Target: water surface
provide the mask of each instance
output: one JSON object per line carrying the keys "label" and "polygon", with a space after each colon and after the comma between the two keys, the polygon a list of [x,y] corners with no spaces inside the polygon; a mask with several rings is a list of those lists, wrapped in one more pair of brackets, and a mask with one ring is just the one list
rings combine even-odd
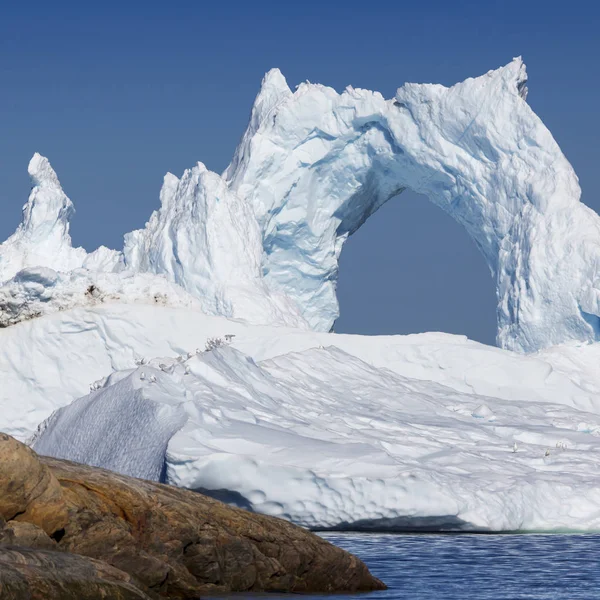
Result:
{"label": "water surface", "polygon": [[[369,567],[372,573],[384,581],[389,587],[387,591],[368,594],[344,594],[335,596],[334,600],[360,599],[365,600],[575,600],[600,600],[600,535],[387,535],[365,534],[321,534],[327,540],[359,556]],[[325,597],[318,595],[305,595],[302,600]],[[287,597],[270,595],[270,599]]]}

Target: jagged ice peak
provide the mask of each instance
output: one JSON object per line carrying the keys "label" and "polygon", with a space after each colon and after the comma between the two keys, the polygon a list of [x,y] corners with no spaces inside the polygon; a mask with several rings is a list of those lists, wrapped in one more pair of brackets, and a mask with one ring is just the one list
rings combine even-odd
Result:
{"label": "jagged ice peak", "polygon": [[102,248],[91,254],[72,248],[67,228],[72,207],[48,161],[36,153],[29,167],[34,186],[19,230],[0,247],[0,281],[8,282],[19,270],[41,266],[64,272],[79,268],[110,273],[140,273],[165,279],[194,298],[204,312],[253,322],[329,331],[338,315],[336,289],[338,262],[344,242],[383,204],[409,189],[426,196],[463,226],[482,253],[497,284],[498,343],[505,348],[528,352],[567,341],[596,341],[600,336],[600,283],[595,265],[600,263],[600,218],[581,202],[577,177],[547,128],[526,103],[527,77],[524,62],[518,57],[506,66],[449,87],[435,84],[404,84],[390,100],[375,92],[349,87],[341,93],[322,85],[303,83],[293,93],[278,68],[266,73],[253,107],[250,121],[228,168],[221,177],[200,163],[181,177],[165,176],[160,206],[143,229],[127,234],[123,253]]}

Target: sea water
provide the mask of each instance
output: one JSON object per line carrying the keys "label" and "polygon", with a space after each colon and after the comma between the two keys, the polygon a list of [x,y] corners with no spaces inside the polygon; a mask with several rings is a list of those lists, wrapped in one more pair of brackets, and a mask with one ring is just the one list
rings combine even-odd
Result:
{"label": "sea water", "polygon": [[[320,534],[328,541],[353,553],[362,559],[373,573],[388,585],[388,590],[367,594],[341,594],[335,596],[335,600],[359,599],[364,600],[567,600],[600,600],[600,535],[549,534],[545,535],[432,535]],[[319,595],[305,595],[302,600],[324,597]]]}

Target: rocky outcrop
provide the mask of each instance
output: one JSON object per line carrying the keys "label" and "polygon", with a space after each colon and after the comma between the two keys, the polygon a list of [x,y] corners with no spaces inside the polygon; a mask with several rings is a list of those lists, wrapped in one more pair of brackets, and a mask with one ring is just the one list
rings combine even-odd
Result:
{"label": "rocky outcrop", "polygon": [[60,484],[47,468],[41,463],[34,452],[16,440],[4,434],[0,434],[0,516],[7,520],[23,521],[36,525],[50,535],[63,528],[68,520],[66,502]]}
{"label": "rocky outcrop", "polygon": [[0,547],[0,599],[5,600],[99,600],[151,600],[151,598],[132,583],[129,575],[101,561],[63,552],[22,548]]}
{"label": "rocky outcrop", "polygon": [[[6,522],[0,534],[0,544],[15,544],[41,549],[32,554],[22,550],[2,551],[12,581],[29,580],[30,574],[51,569],[53,578],[64,568],[75,576],[88,573],[93,580],[120,593],[114,598],[136,598],[127,586],[133,586],[147,594],[178,598],[195,598],[206,592],[248,591],[311,592],[367,591],[385,588],[382,583],[371,575],[360,560],[311,533],[282,520],[246,512],[193,492],[123,476],[105,470],[38,456],[30,449],[4,434],[0,434],[0,515]],[[82,557],[69,558],[61,551],[101,560],[106,570]],[[130,580],[118,578],[115,573],[125,573]],[[6,576],[1,574],[0,585],[6,586]],[[73,559],[73,570],[66,565]]]}

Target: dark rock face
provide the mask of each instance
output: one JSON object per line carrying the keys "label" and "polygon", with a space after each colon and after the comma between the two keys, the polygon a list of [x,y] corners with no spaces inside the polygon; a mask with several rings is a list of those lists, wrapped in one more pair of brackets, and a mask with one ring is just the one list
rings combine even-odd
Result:
{"label": "dark rock face", "polygon": [[[65,461],[37,456],[34,452],[7,436],[0,434],[0,514],[8,523],[0,524],[0,543],[59,550],[101,560],[106,566],[131,577],[127,585],[134,585],[147,594],[178,598],[195,598],[207,592],[249,591],[312,592],[368,591],[386,588],[383,584],[372,576],[360,560],[311,533],[282,520],[249,513],[194,492],[123,476],[104,470]],[[22,459],[37,483],[31,485],[26,474],[18,466]],[[54,560],[57,553],[47,550],[44,556]]]}
{"label": "dark rock face", "polygon": [[130,576],[101,561],[62,552],[38,550],[0,546],[0,599],[5,600],[97,600],[101,598],[105,600],[150,600],[149,596],[132,584]]}

